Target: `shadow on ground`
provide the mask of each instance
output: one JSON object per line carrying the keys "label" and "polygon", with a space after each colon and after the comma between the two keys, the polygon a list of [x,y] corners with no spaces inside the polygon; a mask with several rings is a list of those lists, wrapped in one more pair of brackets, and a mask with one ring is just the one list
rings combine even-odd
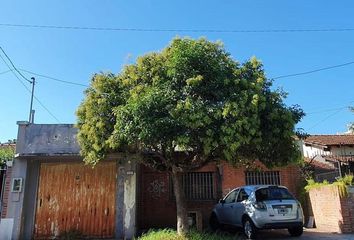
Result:
{"label": "shadow on ground", "polygon": [[[299,237],[291,237],[287,230],[262,230],[258,232],[258,238],[256,239],[263,240],[284,240],[288,239],[288,240],[292,239],[311,240],[316,240],[320,239],[329,240],[354,240],[354,234],[342,234],[332,233],[320,232],[315,229],[305,229],[303,235]],[[246,239],[242,233],[240,229],[224,229],[219,233],[226,235],[232,236],[234,240],[242,240]]]}

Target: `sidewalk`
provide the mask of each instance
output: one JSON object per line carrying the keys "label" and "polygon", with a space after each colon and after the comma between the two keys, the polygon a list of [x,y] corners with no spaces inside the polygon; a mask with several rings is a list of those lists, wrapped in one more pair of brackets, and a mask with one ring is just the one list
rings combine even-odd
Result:
{"label": "sidewalk", "polygon": [[329,240],[329,239],[334,240],[354,240],[354,234],[345,234],[331,233],[318,231],[317,229],[305,229],[303,234],[301,237],[297,238],[290,237],[290,236],[286,230],[270,230],[262,231],[260,232],[261,236],[260,240],[261,239],[265,239],[269,240],[273,239],[280,240],[291,239],[312,240],[322,239]]}

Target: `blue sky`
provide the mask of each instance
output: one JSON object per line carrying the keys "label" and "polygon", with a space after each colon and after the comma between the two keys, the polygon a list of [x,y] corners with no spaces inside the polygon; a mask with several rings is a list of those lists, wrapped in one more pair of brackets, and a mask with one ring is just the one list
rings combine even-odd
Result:
{"label": "blue sky", "polygon": [[[276,33],[207,33],[99,31],[22,28],[0,26],[0,45],[19,68],[65,80],[88,85],[91,76],[96,72],[107,71],[118,73],[124,64],[132,63],[136,57],[145,53],[163,49],[175,35],[197,38],[205,35],[210,41],[221,40],[234,58],[241,62],[253,56],[261,59],[270,78],[354,61],[354,31],[338,32]],[[221,30],[294,29],[354,28],[354,0],[338,1],[308,0],[291,1],[277,0],[266,0],[240,1],[236,0],[218,1],[176,1],[144,0],[139,1],[89,0],[34,1],[2,0],[0,4],[0,23],[95,27],[171,29],[216,29]],[[281,87],[289,93],[286,104],[299,104],[308,114],[298,126],[313,134],[333,134],[346,131],[347,123],[354,121],[354,115],[345,106],[354,105],[354,64],[343,67],[301,76],[278,79],[274,83],[274,87]],[[15,138],[17,134],[16,121],[28,119],[30,95],[14,76],[10,73],[0,74],[0,101],[1,105],[0,122],[0,142]],[[64,84],[36,76],[37,83],[34,95],[63,123],[76,123],[75,111],[83,98],[84,87]],[[58,123],[35,101],[35,123]],[[7,67],[0,60],[0,73],[6,71]],[[29,78],[33,75],[23,73]]]}

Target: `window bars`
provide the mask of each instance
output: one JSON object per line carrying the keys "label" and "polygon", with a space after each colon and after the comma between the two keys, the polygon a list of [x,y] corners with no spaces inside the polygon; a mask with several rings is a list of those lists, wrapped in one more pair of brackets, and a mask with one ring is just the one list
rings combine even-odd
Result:
{"label": "window bars", "polygon": [[246,185],[279,185],[281,184],[280,177],[280,172],[278,171],[246,171],[245,173],[245,177]]}
{"label": "window bars", "polygon": [[[214,200],[215,198],[214,176],[214,172],[190,172],[188,173],[184,173],[182,179],[182,184],[184,191],[185,196],[187,200]],[[174,193],[173,188],[172,179],[170,176],[170,195],[174,200]]]}

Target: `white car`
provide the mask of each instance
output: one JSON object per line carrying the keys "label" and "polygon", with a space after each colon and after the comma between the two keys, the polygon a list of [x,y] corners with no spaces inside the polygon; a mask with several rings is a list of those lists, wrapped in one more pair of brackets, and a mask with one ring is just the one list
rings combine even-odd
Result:
{"label": "white car", "polygon": [[210,219],[210,225],[213,230],[215,230],[223,225],[228,225],[236,227],[242,227],[245,234],[248,239],[252,239],[255,238],[258,229],[287,229],[292,236],[300,236],[303,232],[303,211],[300,203],[289,192],[287,188],[283,186],[265,185],[250,185],[236,188],[229,192],[213,209]]}

